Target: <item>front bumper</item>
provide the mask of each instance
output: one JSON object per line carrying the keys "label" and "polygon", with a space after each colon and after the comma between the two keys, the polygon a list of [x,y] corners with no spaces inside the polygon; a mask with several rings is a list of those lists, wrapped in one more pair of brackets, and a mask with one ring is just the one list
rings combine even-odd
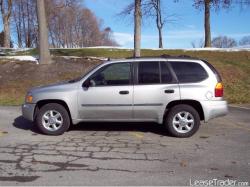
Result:
{"label": "front bumper", "polygon": [[204,121],[206,122],[211,119],[218,117],[227,115],[228,113],[228,108],[227,101],[205,101],[201,102],[201,103],[204,113],[204,119],[205,117]]}
{"label": "front bumper", "polygon": [[28,103],[26,103],[22,105],[22,116],[26,119],[32,121],[34,121],[34,112],[36,104]]}

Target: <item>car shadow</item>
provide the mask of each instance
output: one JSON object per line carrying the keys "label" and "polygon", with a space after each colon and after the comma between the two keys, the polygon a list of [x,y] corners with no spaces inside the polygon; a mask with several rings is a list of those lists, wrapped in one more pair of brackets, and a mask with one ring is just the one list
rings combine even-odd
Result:
{"label": "car shadow", "polygon": [[[84,122],[76,125],[72,125],[69,130],[70,131],[117,131],[124,132],[128,131],[129,132],[141,132],[146,133],[148,132],[164,136],[171,136],[166,130],[163,125],[160,125],[156,123],[140,123],[120,122]],[[35,125],[21,116],[18,116],[14,121],[13,126],[19,129],[30,131],[35,132],[33,133],[41,134]]]}
{"label": "car shadow", "polygon": [[25,119],[24,117],[20,116],[16,118],[15,117],[13,124],[13,126],[19,129],[25,130],[28,131],[32,131],[32,132],[40,134],[40,133],[36,126],[30,121]]}

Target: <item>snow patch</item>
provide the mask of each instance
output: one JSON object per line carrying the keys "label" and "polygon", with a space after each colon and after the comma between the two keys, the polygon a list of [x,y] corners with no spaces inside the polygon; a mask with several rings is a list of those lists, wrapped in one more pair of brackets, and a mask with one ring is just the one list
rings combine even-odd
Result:
{"label": "snow patch", "polygon": [[196,48],[182,49],[185,51],[212,51],[227,52],[231,52],[246,51],[250,51],[250,48],[214,48],[210,47],[212,48]]}
{"label": "snow patch", "polygon": [[68,60],[73,59],[83,59],[92,60],[96,60],[105,61],[109,59],[105,57],[101,57],[89,56],[82,56],[84,57],[78,56],[57,56]]}
{"label": "snow patch", "polygon": [[230,48],[216,48],[212,47],[208,48],[145,48],[143,49],[152,50],[169,50],[167,51],[175,50],[192,51],[212,51],[227,52],[231,52],[246,51],[250,51],[250,46],[238,46],[240,47]]}
{"label": "snow patch", "polygon": [[[246,51],[250,51],[250,46],[248,45],[244,46],[240,46],[233,48],[212,48],[214,47],[208,48],[142,48],[142,50],[175,50],[192,51],[214,51],[229,52]],[[94,47],[90,47],[72,48],[54,48],[51,50],[56,49],[63,49],[63,50],[67,49],[71,50],[76,49],[109,49],[111,51],[115,51],[116,49],[120,49],[130,51],[134,49],[132,48],[123,47],[117,46],[119,47],[113,46],[92,46]]]}
{"label": "snow patch", "polygon": [[22,61],[31,61],[37,64],[39,64],[38,60],[34,57],[32,56],[5,56],[0,58],[8,59],[12,59]]}
{"label": "snow patch", "polygon": [[83,58],[79,56],[57,56],[65,59],[78,59]]}
{"label": "snow patch", "polygon": [[112,49],[110,50],[115,49],[120,49],[129,50],[133,50],[133,48],[122,47],[118,46],[94,46],[90,47],[81,47],[77,48],[79,47],[73,48],[49,48],[52,50],[62,50],[60,49],[66,50],[64,49],[68,50],[67,49],[71,50],[78,49]]}

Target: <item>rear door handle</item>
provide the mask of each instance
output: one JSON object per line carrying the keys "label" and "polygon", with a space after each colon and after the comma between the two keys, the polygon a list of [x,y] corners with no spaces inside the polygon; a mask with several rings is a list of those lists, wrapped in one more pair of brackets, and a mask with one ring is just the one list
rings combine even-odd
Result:
{"label": "rear door handle", "polygon": [[119,94],[124,95],[129,94],[129,91],[120,91]]}
{"label": "rear door handle", "polygon": [[165,90],[164,92],[168,94],[170,93],[174,93],[174,90]]}

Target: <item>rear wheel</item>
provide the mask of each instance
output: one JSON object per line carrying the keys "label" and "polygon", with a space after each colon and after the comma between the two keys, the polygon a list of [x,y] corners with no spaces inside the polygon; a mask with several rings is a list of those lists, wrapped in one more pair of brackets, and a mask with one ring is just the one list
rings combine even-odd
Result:
{"label": "rear wheel", "polygon": [[176,137],[189,137],[196,133],[198,131],[200,124],[200,118],[198,112],[192,107],[188,105],[180,104],[181,105],[177,105],[172,108],[171,108],[166,117],[165,124],[165,125],[167,129],[171,134],[172,135]]}
{"label": "rear wheel", "polygon": [[38,114],[36,118],[36,124],[41,132],[48,135],[60,135],[67,131],[70,125],[70,120],[69,115],[67,111],[62,105],[55,103],[51,103],[44,105],[38,112]]}

